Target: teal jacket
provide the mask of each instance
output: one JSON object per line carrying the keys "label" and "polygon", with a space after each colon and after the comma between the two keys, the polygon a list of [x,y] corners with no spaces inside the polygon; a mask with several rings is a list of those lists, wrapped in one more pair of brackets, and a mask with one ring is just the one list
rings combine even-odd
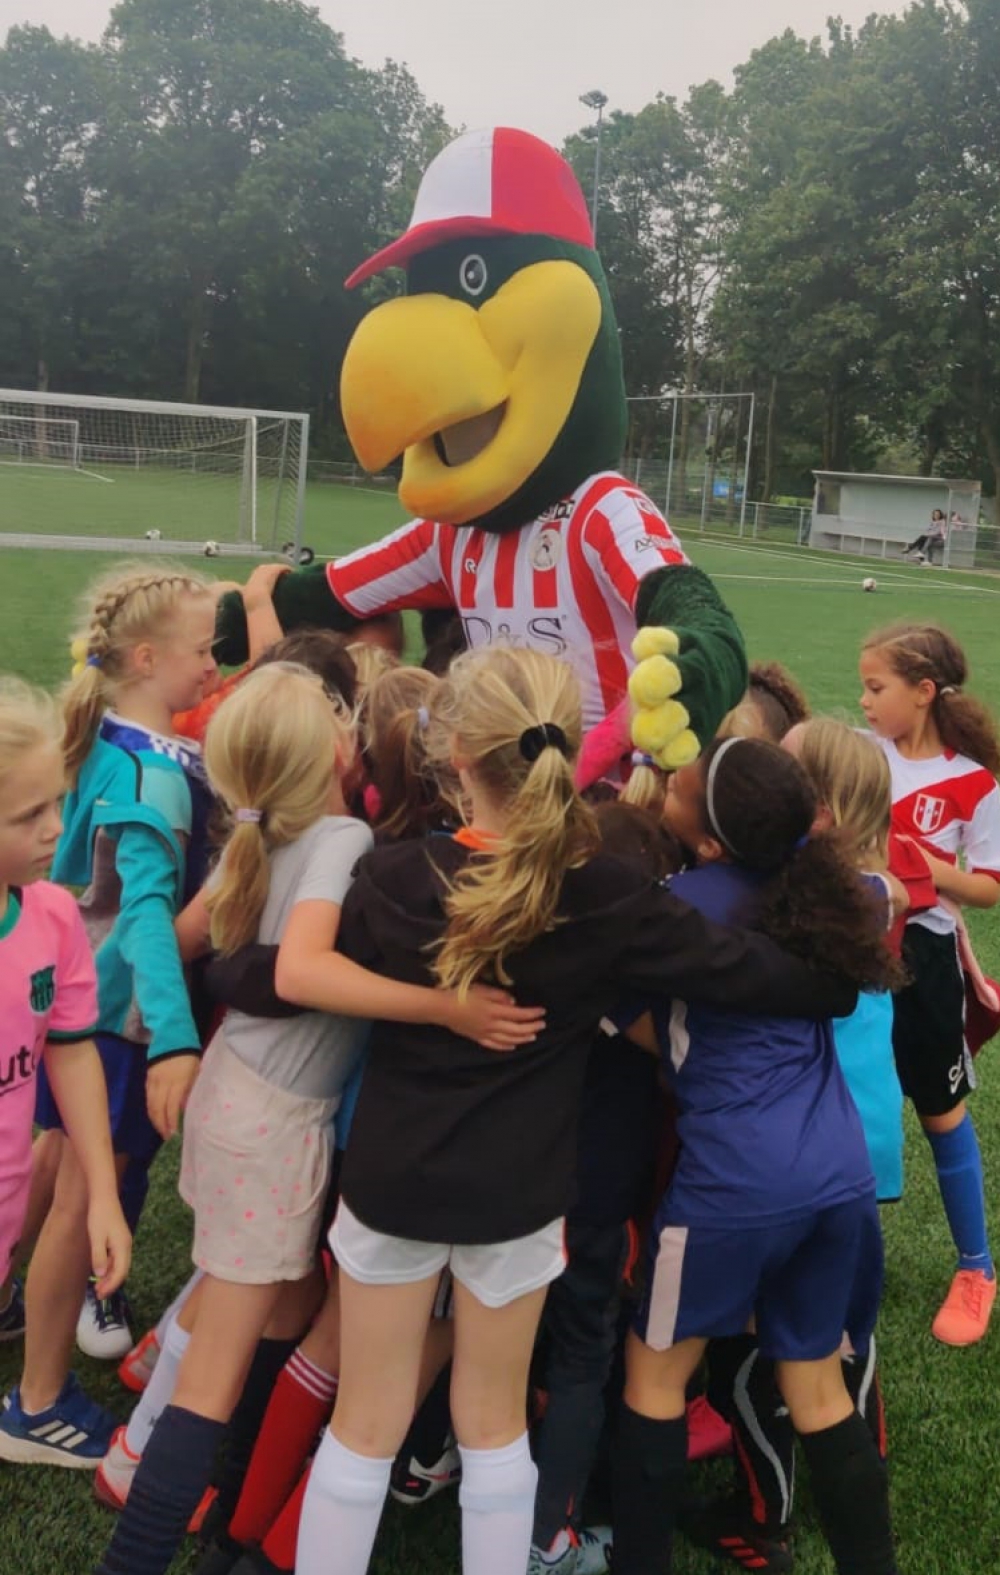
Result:
{"label": "teal jacket", "polygon": [[184,901],[186,846],[192,831],[192,795],[181,761],[172,753],[124,747],[122,737],[149,744],[142,732],[107,717],[63,809],[64,826],[51,877],[61,883],[85,888],[79,902],[95,953],[98,984],[99,1030],[148,1044],[149,1061],[197,1051],[199,1042],[174,932],[174,919]]}

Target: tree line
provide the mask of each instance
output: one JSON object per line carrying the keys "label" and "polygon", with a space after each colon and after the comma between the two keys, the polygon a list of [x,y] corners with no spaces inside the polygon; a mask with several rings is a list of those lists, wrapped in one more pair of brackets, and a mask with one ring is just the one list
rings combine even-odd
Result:
{"label": "tree line", "polygon": [[[728,89],[710,80],[679,100],[662,94],[636,114],[612,113],[602,127],[598,238],[616,300],[629,393],[755,391],[759,409],[750,492],[760,499],[807,491],[812,467],[978,475],[993,496],[1000,486],[1000,0],[915,0],[901,17],[873,17],[857,32],[832,20],[822,41],[784,33],[751,54]],[[391,62],[372,72],[349,58],[341,37],[299,0],[121,0],[99,45],[88,46],[29,25],[12,29],[0,54],[0,382],[18,386],[311,410],[322,450],[344,452],[336,395],[340,357],[361,311],[392,283],[377,279],[355,300],[342,286],[353,265],[404,227],[421,170],[454,132],[405,69]],[[585,125],[564,148],[589,196],[594,175],[595,127]],[[639,405],[629,443],[641,448],[655,414]]]}

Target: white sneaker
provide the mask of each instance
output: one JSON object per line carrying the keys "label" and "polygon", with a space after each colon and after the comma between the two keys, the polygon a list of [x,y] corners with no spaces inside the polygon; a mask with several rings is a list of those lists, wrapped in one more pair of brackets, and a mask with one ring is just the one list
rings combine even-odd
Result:
{"label": "white sneaker", "polygon": [[83,1353],[97,1360],[119,1360],[132,1350],[133,1336],[128,1321],[130,1309],[125,1293],[120,1289],[107,1298],[98,1298],[92,1281],[88,1286],[84,1302],[77,1322],[76,1343]]}
{"label": "white sneaker", "polygon": [[533,1545],[529,1555],[527,1575],[608,1575],[613,1542],[612,1529],[606,1525],[590,1528],[582,1528],[578,1535],[568,1530],[559,1533],[548,1551]]}
{"label": "white sneaker", "polygon": [[424,1503],[445,1489],[457,1483],[461,1476],[461,1464],[458,1448],[453,1444],[446,1447],[440,1459],[430,1465],[424,1465],[412,1455],[408,1462],[396,1461],[390,1481],[390,1495],[399,1503],[410,1506]]}
{"label": "white sneaker", "polygon": [[97,1499],[108,1508],[119,1511],[124,1507],[141,1457],[132,1453],[126,1442],[126,1426],[121,1426],[116,1429],[107,1452],[97,1469],[94,1481],[94,1493]]}
{"label": "white sneaker", "polygon": [[610,1568],[613,1548],[613,1532],[610,1526],[599,1525],[580,1529],[576,1565],[574,1575],[606,1575]]}

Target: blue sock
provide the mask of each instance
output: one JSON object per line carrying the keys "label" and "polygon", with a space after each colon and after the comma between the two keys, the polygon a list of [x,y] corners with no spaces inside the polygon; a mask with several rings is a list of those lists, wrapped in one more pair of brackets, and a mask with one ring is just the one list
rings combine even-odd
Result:
{"label": "blue sock", "polygon": [[926,1131],[934,1157],[943,1204],[953,1238],[959,1254],[959,1268],[966,1270],[982,1270],[992,1279],[994,1270],[987,1239],[983,1175],[978,1141],[970,1115],[966,1112],[958,1127],[946,1132]]}
{"label": "blue sock", "polygon": [[173,1405],[165,1407],[152,1433],[110,1543],[93,1575],[165,1575],[185,1535],[187,1525],[209,1482],[217,1450],[226,1425]]}

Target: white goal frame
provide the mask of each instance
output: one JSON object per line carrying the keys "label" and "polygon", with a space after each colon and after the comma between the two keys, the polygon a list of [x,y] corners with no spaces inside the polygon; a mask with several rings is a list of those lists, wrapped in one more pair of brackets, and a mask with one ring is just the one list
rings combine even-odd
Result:
{"label": "white goal frame", "polygon": [[[113,478],[97,474],[102,466],[112,469],[164,462],[191,454],[193,470],[197,454],[211,454],[212,442],[145,447],[89,440],[85,412],[120,412],[134,416],[189,418],[206,422],[221,420],[242,426],[242,454],[239,433],[220,438],[218,448],[235,457],[233,473],[239,488],[237,540],[218,542],[222,553],[256,552],[289,549],[296,562],[302,543],[310,417],[304,412],[143,400],[31,390],[0,388],[0,421],[19,420],[52,426],[69,423],[76,426],[74,469],[103,481]],[[87,533],[75,537],[0,533],[0,544],[95,547],[111,550],[204,550],[205,542],[180,540],[171,529],[154,532],[152,545],[139,530],[135,538]],[[280,446],[268,459],[276,467],[273,514],[268,517],[269,503],[261,500],[259,484],[259,438],[263,430]],[[288,513],[281,507],[285,495],[295,497]],[[24,414],[9,412],[9,405],[25,406]],[[66,418],[66,410],[80,412],[79,419]],[[297,452],[290,438],[298,430]],[[48,469],[44,461],[24,461]]]}
{"label": "white goal frame", "polygon": [[[23,415],[7,412],[0,412],[0,464],[28,465],[45,466],[52,464],[61,467],[80,468],[80,421],[61,417]],[[25,436],[28,441],[33,441],[37,435],[42,440],[34,452],[25,457],[8,455],[2,445],[8,441],[17,442],[16,434],[8,435],[3,428],[19,423],[26,429]],[[52,460],[45,456],[44,450],[49,442],[58,448],[68,450],[69,460],[56,459]],[[69,428],[68,440],[52,433],[52,428]]]}

